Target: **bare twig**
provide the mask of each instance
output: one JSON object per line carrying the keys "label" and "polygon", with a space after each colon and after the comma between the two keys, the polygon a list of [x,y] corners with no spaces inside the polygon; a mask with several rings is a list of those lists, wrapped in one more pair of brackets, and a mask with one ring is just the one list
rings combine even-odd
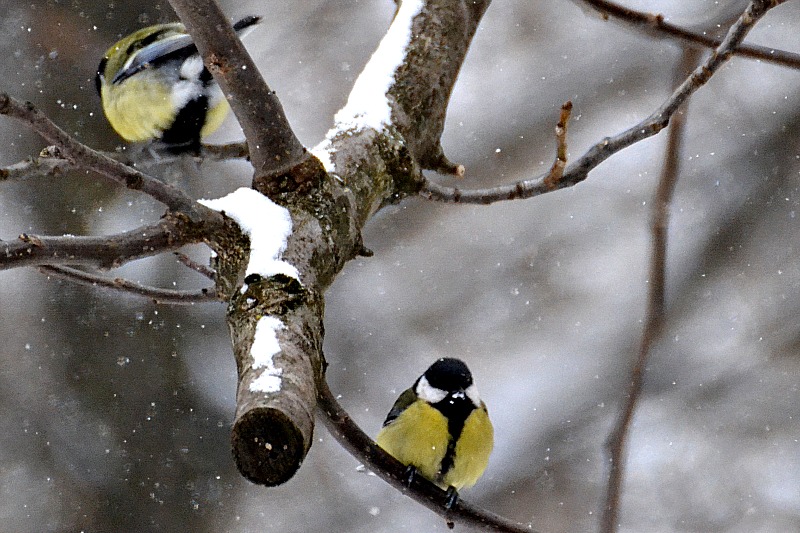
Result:
{"label": "bare twig", "polygon": [[0,113],[17,119],[31,126],[33,130],[48,142],[54,145],[58,149],[53,154],[70,160],[79,167],[92,170],[132,190],[138,190],[165,204],[170,210],[181,212],[195,220],[214,220],[221,221],[221,215],[197,203],[180,190],[112,159],[80,143],[72,138],[42,113],[30,102],[24,103],[4,93],[0,93]]}
{"label": "bare twig", "polygon": [[556,157],[552,166],[548,174],[544,180],[546,186],[555,190],[563,174],[567,161],[567,145],[566,141],[567,131],[567,124],[573,107],[571,101],[568,101],[562,105],[559,121],[555,129],[557,146]]}
{"label": "bare twig", "polygon": [[207,266],[197,263],[185,254],[175,251],[174,254],[178,260],[180,262],[186,266],[213,281],[216,279],[216,272]]}
{"label": "bare twig", "polygon": [[536,533],[530,527],[516,523],[485,510],[472,505],[459,498],[454,506],[448,511],[446,507],[448,494],[421,476],[415,476],[410,487],[406,485],[407,478],[405,466],[384,451],[367,435],[358,426],[337,401],[323,378],[318,385],[318,408],[329,431],[340,444],[359,461],[388,483],[444,518],[450,523],[457,522],[485,531],[520,533]]}
{"label": "bare twig", "polygon": [[[571,187],[587,178],[588,173],[614,154],[633,144],[656,134],[668,125],[670,118],[688,98],[708,81],[711,77],[729,58],[758,20],[770,9],[780,4],[785,0],[755,0],[750,3],[744,12],[730,28],[720,45],[703,64],[696,68],[661,106],[643,121],[615,136],[601,140],[567,168],[557,185],[557,189]],[[546,182],[547,173],[536,178],[494,188],[464,191],[457,188],[444,187],[425,178],[420,193],[423,197],[433,200],[450,203],[488,204],[500,201],[534,197],[552,191]]]}
{"label": "bare twig", "polygon": [[20,181],[45,177],[58,177],[64,175],[74,168],[74,165],[69,161],[65,159],[46,156],[41,156],[36,158],[32,157],[14,164],[0,168],[0,181]]}
{"label": "bare twig", "polygon": [[94,287],[98,287],[115,290],[149,298],[157,303],[186,304],[220,302],[213,287],[208,288],[197,291],[180,291],[146,286],[120,278],[110,279],[100,275],[90,273],[70,267],[56,266],[42,266],[39,270],[46,274]]}
{"label": "bare twig", "polygon": [[[30,157],[23,161],[4,167],[0,167],[0,181],[20,181],[45,177],[60,177],[79,166],[69,160],[59,156],[59,150],[53,145],[42,150],[38,157]],[[202,144],[200,150],[200,155],[195,158],[199,161],[225,161],[233,159],[245,159],[249,157],[246,143],[232,143],[221,145],[214,145]],[[165,165],[188,155],[182,154],[175,154],[166,151],[158,154],[158,159],[137,159],[135,163],[138,168],[146,168],[156,165]],[[134,159],[126,152],[97,152],[128,166],[134,164]]]}
{"label": "bare twig", "polygon": [[[652,247],[648,288],[647,314],[638,354],[631,371],[631,376],[620,413],[606,444],[606,448],[609,458],[609,477],[606,488],[605,503],[601,517],[601,533],[614,533],[617,529],[622,485],[624,476],[626,444],[632,418],[642,391],[644,373],[652,344],[661,332],[665,316],[665,301],[667,236],[670,206],[680,170],[680,156],[685,128],[686,112],[676,114],[669,129],[668,141],[665,150],[665,160],[653,204],[651,227],[652,235]],[[679,83],[699,59],[698,49],[686,48],[682,60],[675,70],[675,84]]]}
{"label": "bare twig", "polygon": [[203,144],[201,147],[201,158],[204,159],[223,161],[233,159],[249,159],[249,152],[247,142],[238,142],[236,143],[230,143],[222,145],[217,145]]}
{"label": "bare twig", "polygon": [[[710,48],[716,48],[721,44],[721,40],[710,37],[706,34],[688,30],[672,23],[665,21],[663,15],[637,11],[607,0],[578,0],[598,11],[606,19],[613,17],[618,21],[629,25],[650,35],[664,35],[674,37],[689,43],[697,44]],[[735,55],[759,60],[797,69],[800,68],[800,54],[757,45],[743,44],[734,50]]]}

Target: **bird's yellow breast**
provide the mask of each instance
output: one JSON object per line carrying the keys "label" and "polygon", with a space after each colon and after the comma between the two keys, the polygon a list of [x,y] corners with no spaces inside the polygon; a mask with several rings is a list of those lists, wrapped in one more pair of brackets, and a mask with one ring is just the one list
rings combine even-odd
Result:
{"label": "bird's yellow breast", "polygon": [[148,72],[143,72],[122,82],[126,87],[103,86],[101,96],[103,101],[105,114],[114,129],[125,139],[132,142],[147,141],[157,138],[174,122],[177,112],[172,100],[170,87],[157,79]]}
{"label": "bird's yellow breast", "polygon": [[[148,141],[161,138],[162,134],[172,126],[180,109],[172,86],[164,81],[158,73],[145,70],[123,81],[120,86],[106,85],[102,87],[101,94],[104,111],[112,127],[126,140],[132,142]],[[223,98],[211,103],[199,136],[204,137],[212,133],[221,125],[229,109],[228,101]]]}
{"label": "bird's yellow breast", "polygon": [[458,489],[474,485],[486,469],[493,446],[493,429],[486,410],[483,406],[472,411],[465,421],[462,432],[456,443],[454,460],[450,469],[442,477],[441,470],[450,439],[447,419],[440,411],[423,401],[415,401],[393,421],[379,432],[376,440],[379,445],[402,463],[416,467],[420,474],[444,488],[452,486]]}
{"label": "bird's yellow breast", "polygon": [[444,485],[454,487],[458,489],[474,485],[486,469],[493,446],[493,427],[488,416],[487,409],[483,406],[476,409],[467,417],[461,435],[456,444],[454,464],[444,477]]}
{"label": "bird's yellow breast", "polygon": [[378,445],[403,464],[414,466],[426,478],[433,481],[437,479],[442,460],[447,450],[449,439],[447,419],[439,411],[423,401],[415,401],[392,422],[381,430],[376,439]]}

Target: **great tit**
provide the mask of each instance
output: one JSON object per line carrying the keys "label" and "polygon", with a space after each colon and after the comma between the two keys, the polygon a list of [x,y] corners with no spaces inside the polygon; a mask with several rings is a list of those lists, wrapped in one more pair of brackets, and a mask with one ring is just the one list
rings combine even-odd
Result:
{"label": "great tit", "polygon": [[[139,30],[123,38],[109,48],[100,62],[96,76],[96,86],[105,115],[116,132],[130,142],[160,141],[175,151],[198,150],[201,139],[217,129],[227,114],[229,105],[220,88],[204,65],[203,60],[182,23],[169,23],[150,26]],[[232,26],[240,37],[262,19],[256,16],[247,16]]]}
{"label": "great tit", "polygon": [[456,502],[458,489],[474,485],[486,469],[493,446],[493,428],[485,405],[481,400],[468,367],[460,359],[442,358],[432,364],[416,381],[413,386],[402,393],[391,409],[376,440],[378,445],[408,467],[412,476],[415,471],[444,489],[449,490],[448,508]]}

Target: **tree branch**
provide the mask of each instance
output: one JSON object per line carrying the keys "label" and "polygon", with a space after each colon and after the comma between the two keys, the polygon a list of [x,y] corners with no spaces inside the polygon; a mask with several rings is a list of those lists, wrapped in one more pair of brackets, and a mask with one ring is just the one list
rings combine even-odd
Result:
{"label": "tree branch", "polygon": [[[634,10],[608,0],[578,0],[601,14],[605,20],[611,17],[651,36],[671,36],[682,40],[687,43],[698,44],[708,48],[716,48],[721,44],[722,40],[712,38],[705,34],[689,30],[665,21],[663,14],[655,14]],[[757,45],[742,44],[733,51],[735,55],[759,60],[796,69],[800,68],[800,54]]]}
{"label": "tree branch", "polygon": [[175,251],[177,252],[172,252],[180,263],[204,276],[212,281],[216,279],[216,272],[207,266],[197,263],[185,254]]}
{"label": "tree branch", "polygon": [[214,0],[170,0],[171,5],[187,28],[204,59],[207,67],[226,95],[246,137],[250,156],[255,172],[254,180],[268,180],[289,173],[294,167],[306,163],[311,158],[292,130],[277,96],[267,85],[256,66],[233,30],[230,23]]}
{"label": "tree branch", "polygon": [[408,496],[446,519],[451,527],[454,521],[484,531],[519,533],[536,533],[529,526],[513,522],[500,516],[470,504],[459,498],[456,503],[449,511],[447,507],[448,493],[421,476],[415,476],[410,487],[406,485],[406,467],[379,447],[370,437],[363,432],[338,402],[323,378],[318,385],[318,408],[322,413],[324,422],[331,435],[352,455],[385,481]]}
{"label": "tree branch", "polygon": [[52,155],[65,158],[80,167],[94,171],[132,190],[138,190],[165,204],[170,210],[180,212],[197,221],[217,219],[217,222],[221,222],[219,215],[198,204],[179,189],[158,180],[120,163],[74,140],[29,102],[23,103],[4,93],[0,93],[0,114],[9,116],[28,124],[39,135],[58,149]]}
{"label": "tree branch", "polygon": [[212,224],[193,224],[180,215],[168,214],[156,224],[113,235],[99,236],[41,236],[22,234],[16,242],[0,241],[0,270],[26,266],[55,265],[82,265],[106,269],[115,268],[131,260],[156,255],[164,251],[176,249],[187,244],[207,241],[210,233],[221,229]]}
{"label": "tree branch", "polygon": [[571,101],[568,101],[561,106],[560,117],[555,129],[556,139],[556,156],[553,165],[544,180],[544,185],[554,190],[562,177],[567,163],[567,127],[573,106]]}
{"label": "tree branch", "polygon": [[[686,112],[676,114],[672,122],[665,151],[664,164],[654,199],[651,224],[652,244],[648,290],[647,314],[637,358],[634,362],[629,383],[620,413],[606,443],[606,451],[608,455],[609,473],[600,529],[601,533],[612,533],[617,531],[622,485],[624,479],[626,443],[634,413],[642,391],[644,375],[652,345],[659,335],[664,325],[665,312],[666,264],[670,205],[680,172],[680,158],[686,121]],[[700,55],[697,49],[687,48],[684,52],[682,60],[675,70],[675,84],[680,83],[686,72],[696,64]]]}
{"label": "tree branch", "polygon": [[[54,146],[48,146],[41,151],[38,157],[30,157],[25,160],[0,168],[0,181],[21,181],[46,177],[60,177],[80,166],[60,156],[60,150]],[[207,160],[216,161],[226,161],[232,159],[245,159],[249,157],[246,143],[231,143],[223,145],[201,145],[200,154],[195,159],[201,162]],[[148,159],[140,158],[134,163],[140,168],[146,168],[156,165],[163,165],[188,156],[184,154],[176,154],[164,151],[158,154],[158,158]],[[133,165],[135,160],[126,152],[97,152],[128,166]]]}
{"label": "tree branch", "polygon": [[[335,154],[336,177],[327,176],[320,165],[298,165],[302,178],[285,177],[305,187],[287,186],[280,180],[254,179],[254,188],[290,210],[292,229],[278,258],[296,270],[296,278],[270,274],[260,277],[248,275],[253,251],[245,240],[215,243],[218,292],[231,298],[227,317],[239,373],[236,418],[232,434],[233,453],[241,474],[257,484],[276,485],[287,481],[299,467],[311,444],[316,387],[324,366],[322,350],[323,336],[324,292],[347,261],[363,251],[361,228],[381,207],[418,191],[421,171],[408,144],[429,148],[436,143],[448,98],[432,97],[414,107],[402,108],[393,90],[398,82],[409,88],[431,85],[425,70],[416,67],[422,50],[460,50],[460,61],[477,24],[475,17],[447,15],[444,20],[455,28],[442,28],[444,12],[473,13],[478,8],[463,0],[406,0],[378,50],[354,86],[349,102],[357,102],[360,96],[386,110],[382,121],[374,122],[359,111],[343,122],[338,119],[354,108],[347,107],[337,115],[337,126],[327,138],[328,154]],[[447,74],[433,85],[439,93],[449,95],[459,66],[447,65],[442,55],[440,65]],[[270,388],[257,386],[268,371],[274,379]],[[268,363],[257,363],[257,354],[269,352]],[[374,84],[369,73],[379,72],[381,83]],[[395,59],[387,65],[384,53]],[[216,58],[214,48],[205,51]],[[242,97],[231,88],[234,99]],[[427,35],[435,35],[438,40],[431,41]],[[417,129],[408,119],[417,120]]]}
{"label": "tree branch", "polygon": [[427,2],[414,19],[411,31],[412,37],[406,50],[405,60],[395,73],[395,82],[386,95],[392,102],[392,122],[407,142],[408,148],[422,167],[451,174],[459,174],[459,165],[450,162],[444,155],[440,142],[451,92],[475,32],[483,15],[490,4],[490,0],[473,1],[451,0],[452,1]]}
{"label": "tree branch", "polygon": [[568,167],[555,189],[549,188],[546,173],[536,178],[494,188],[464,191],[459,189],[442,186],[425,178],[420,193],[423,197],[433,200],[450,203],[488,204],[500,201],[528,198],[576,185],[588,177],[589,172],[614,154],[635,143],[655,135],[668,125],[670,119],[677,109],[695,92],[706,83],[711,77],[731,56],[753,26],[768,10],[780,4],[785,0],[761,0],[751,2],[743,14],[729,29],[726,36],[714,53],[687,78],[662,105],[643,121],[616,136],[602,139]]}
{"label": "tree branch", "polygon": [[214,288],[205,288],[198,291],[183,291],[149,287],[120,278],[112,279],[73,268],[60,266],[42,266],[39,270],[46,274],[89,286],[110,289],[152,299],[155,303],[186,304],[220,302],[216,295]]}

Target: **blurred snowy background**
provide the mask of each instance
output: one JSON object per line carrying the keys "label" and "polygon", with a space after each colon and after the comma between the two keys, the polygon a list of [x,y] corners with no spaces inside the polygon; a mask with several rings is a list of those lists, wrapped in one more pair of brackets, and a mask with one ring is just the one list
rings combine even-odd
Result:
{"label": "blurred snowy background", "polygon": [[[548,533],[595,529],[604,488],[602,445],[615,416],[640,336],[646,301],[650,201],[662,163],[665,133],[614,156],[577,187],[541,197],[485,207],[440,205],[413,198],[383,211],[366,228],[365,243],[376,255],[351,262],[327,295],[326,346],[331,387],[365,430],[374,436],[397,394],[438,356],[459,356],[470,364],[496,427],[496,447],[486,475],[464,498]],[[222,304],[170,307],[48,278],[33,269],[0,271],[0,523],[7,532],[106,531],[346,532],[447,531],[443,521],[366,472],[318,425],[309,458],[293,480],[276,489],[252,485],[237,474],[228,448],[236,381]],[[800,71],[735,57],[689,103],[687,136],[669,234],[668,323],[652,354],[631,436],[621,518],[624,532],[782,532],[800,529],[800,227]],[[595,142],[639,122],[667,97],[680,50],[672,40],[649,37],[585,12],[574,1],[495,0],[484,18],[453,94],[443,143],[448,157],[467,166],[466,189],[502,184],[540,174],[552,164],[558,108],[568,98],[575,104],[569,137],[570,154],[577,157]],[[7,1],[0,24],[0,89],[35,103],[67,131],[92,146],[109,151],[122,144],[103,117],[92,81],[101,54],[119,37],[147,24],[175,20],[167,2]],[[222,2],[232,19],[256,12],[266,20],[245,42],[304,143],[311,147],[321,139],[392,18],[395,4],[389,0],[248,1]],[[62,178],[0,184],[0,240],[21,234],[106,234],[157,220],[164,207],[95,178],[75,173]],[[671,22],[718,35],[746,1],[626,1],[630,7],[664,13]],[[759,23],[747,41],[800,53],[800,3],[788,1]],[[167,256],[131,264],[112,274],[163,287],[198,288],[205,282]],[[201,177],[179,179],[193,197],[215,197],[250,183],[246,163],[203,164]],[[3,118],[0,122],[0,167],[35,155],[44,143],[19,124]],[[239,140],[241,132],[231,119],[213,141]],[[190,252],[204,262],[208,251],[197,245]]]}

